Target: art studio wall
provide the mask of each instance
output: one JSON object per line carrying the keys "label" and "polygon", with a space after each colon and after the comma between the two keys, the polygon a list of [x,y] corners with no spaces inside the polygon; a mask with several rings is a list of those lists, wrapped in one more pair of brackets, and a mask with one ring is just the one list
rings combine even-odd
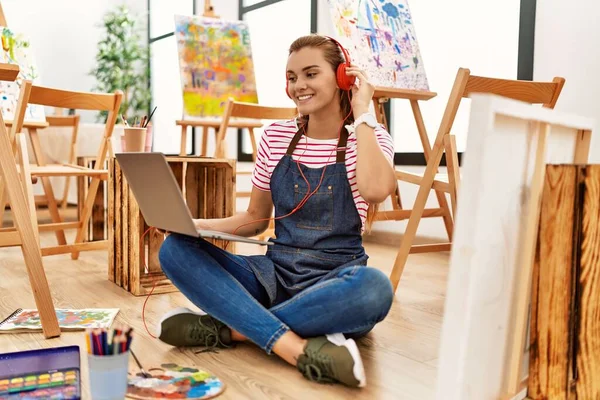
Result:
{"label": "art studio wall", "polygon": [[[534,61],[534,80],[548,80],[556,76],[562,76],[566,78],[566,83],[556,107],[557,110],[579,114],[594,118],[600,126],[600,61],[600,26],[595,20],[594,16],[600,12],[600,4],[592,0],[580,0],[568,6],[557,0],[537,0]],[[590,159],[592,163],[600,163],[600,130],[592,139]]]}
{"label": "art studio wall", "polygon": [[[101,23],[103,14],[119,4],[126,4],[134,11],[145,13],[146,7],[146,0],[114,0],[92,1],[66,0],[3,0],[2,5],[8,26],[16,31],[23,32],[30,40],[40,75],[41,85],[80,91],[90,91],[95,82],[95,78],[87,74],[94,67],[97,44],[101,37],[101,28],[95,25]],[[95,112],[82,112],[82,121],[95,122]]]}

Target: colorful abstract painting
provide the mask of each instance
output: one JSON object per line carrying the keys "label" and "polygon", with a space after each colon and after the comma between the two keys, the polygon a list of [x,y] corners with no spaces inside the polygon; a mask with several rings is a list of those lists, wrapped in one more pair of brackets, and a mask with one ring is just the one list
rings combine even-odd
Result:
{"label": "colorful abstract painting", "polygon": [[140,372],[134,376],[130,376],[128,380],[127,397],[130,398],[143,400],[160,399],[207,399],[212,398],[222,393],[225,389],[225,385],[218,377],[197,368],[183,367],[173,363],[169,364],[162,364],[160,368],[152,368],[147,371],[153,376],[150,378],[143,377]]}
{"label": "colorful abstract painting", "polygon": [[241,21],[228,21],[220,19],[195,16],[175,16],[175,34],[177,43],[183,96],[184,117],[221,117],[224,111],[224,105],[230,97],[238,101],[254,103],[258,102],[249,31],[247,24]]}
{"label": "colorful abstract painting", "polygon": [[[0,107],[4,120],[13,120],[19,96],[21,84],[22,80],[30,80],[35,84],[39,84],[39,74],[35,64],[31,49],[30,42],[21,34],[15,32],[9,28],[5,27],[0,27],[1,35],[2,51],[0,51],[0,63],[15,64],[19,65],[20,71],[16,81],[12,82],[0,81]],[[35,105],[28,105],[26,110],[25,121],[45,121],[45,115],[43,106]]]}
{"label": "colorful abstract painting", "polygon": [[429,90],[428,84],[423,61],[421,57],[413,21],[407,0],[328,0],[331,17],[338,41],[347,48],[354,64],[358,65],[366,71],[371,82],[376,86],[417,90]]}
{"label": "colorful abstract painting", "polygon": [[[61,330],[84,330],[87,328],[106,328],[110,327],[120,309],[116,308],[114,309],[55,309],[56,314]],[[8,318],[0,324],[0,333],[14,333],[17,331],[41,331],[42,329],[39,313],[36,309],[19,309]]]}

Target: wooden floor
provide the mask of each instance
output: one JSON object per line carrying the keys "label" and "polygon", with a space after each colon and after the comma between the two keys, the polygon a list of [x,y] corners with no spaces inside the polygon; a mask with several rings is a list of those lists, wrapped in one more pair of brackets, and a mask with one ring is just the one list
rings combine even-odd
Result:
{"label": "wooden floor", "polygon": [[[227,385],[226,391],[218,398],[227,399],[428,399],[434,396],[437,355],[442,318],[449,253],[414,254],[410,257],[389,315],[368,336],[357,341],[367,373],[367,388],[352,389],[339,385],[325,385],[309,382],[295,369],[275,356],[267,356],[253,344],[242,344],[233,349],[197,354],[198,348],[184,349],[173,348],[153,338],[145,331],[141,315],[145,297],[135,297],[107,280],[107,253],[103,251],[81,253],[80,260],[74,261],[67,255],[44,257],[44,264],[56,308],[114,307],[121,308],[116,320],[134,327],[136,334],[132,347],[146,369],[168,362],[172,362],[206,369],[220,377]],[[0,320],[18,308],[35,308],[20,248],[0,248]],[[63,332],[60,338],[45,340],[42,334],[0,334],[0,353],[4,352],[74,344],[84,346],[84,338],[81,332]],[[146,306],[145,316],[148,327],[153,334],[161,315],[175,307],[194,306],[179,293],[152,295]],[[366,243],[371,265],[389,274],[395,257],[395,247]],[[84,398],[88,398],[86,358],[82,350],[82,367]],[[239,253],[251,254],[261,250],[250,245],[239,246]],[[42,235],[42,243],[55,244],[55,237],[51,232]],[[130,368],[134,372],[137,368],[132,361]]]}

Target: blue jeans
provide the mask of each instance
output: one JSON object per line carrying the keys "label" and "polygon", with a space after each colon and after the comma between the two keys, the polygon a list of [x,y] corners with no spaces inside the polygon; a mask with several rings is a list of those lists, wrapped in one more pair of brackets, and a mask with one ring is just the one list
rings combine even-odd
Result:
{"label": "blue jeans", "polygon": [[385,318],[390,309],[393,298],[392,286],[387,276],[377,269],[363,266],[355,266],[342,269],[337,275],[317,283],[294,296],[270,308],[268,295],[243,256],[233,254],[219,248],[204,240],[171,233],[160,248],[159,258],[163,271],[171,281],[188,299],[205,312],[240,333],[270,354],[274,343],[285,333],[290,330],[304,338],[342,332],[348,337],[356,338],[364,335]]}

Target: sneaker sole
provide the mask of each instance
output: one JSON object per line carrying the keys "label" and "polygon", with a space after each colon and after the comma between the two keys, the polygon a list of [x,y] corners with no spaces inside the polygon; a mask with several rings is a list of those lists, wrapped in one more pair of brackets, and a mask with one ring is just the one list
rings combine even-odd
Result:
{"label": "sneaker sole", "polygon": [[351,355],[354,361],[353,372],[355,379],[359,381],[358,387],[365,387],[367,382],[366,381],[366,376],[361,356],[355,341],[352,339],[347,339],[341,334],[331,334],[327,336],[328,340],[337,345],[343,346],[347,348]]}
{"label": "sneaker sole", "polygon": [[162,332],[162,323],[167,319],[174,316],[182,314],[191,314],[200,315],[198,316],[206,315],[206,313],[202,312],[195,312],[185,307],[179,307],[174,309],[163,315],[161,319],[158,324],[157,337],[161,337],[160,336]]}

